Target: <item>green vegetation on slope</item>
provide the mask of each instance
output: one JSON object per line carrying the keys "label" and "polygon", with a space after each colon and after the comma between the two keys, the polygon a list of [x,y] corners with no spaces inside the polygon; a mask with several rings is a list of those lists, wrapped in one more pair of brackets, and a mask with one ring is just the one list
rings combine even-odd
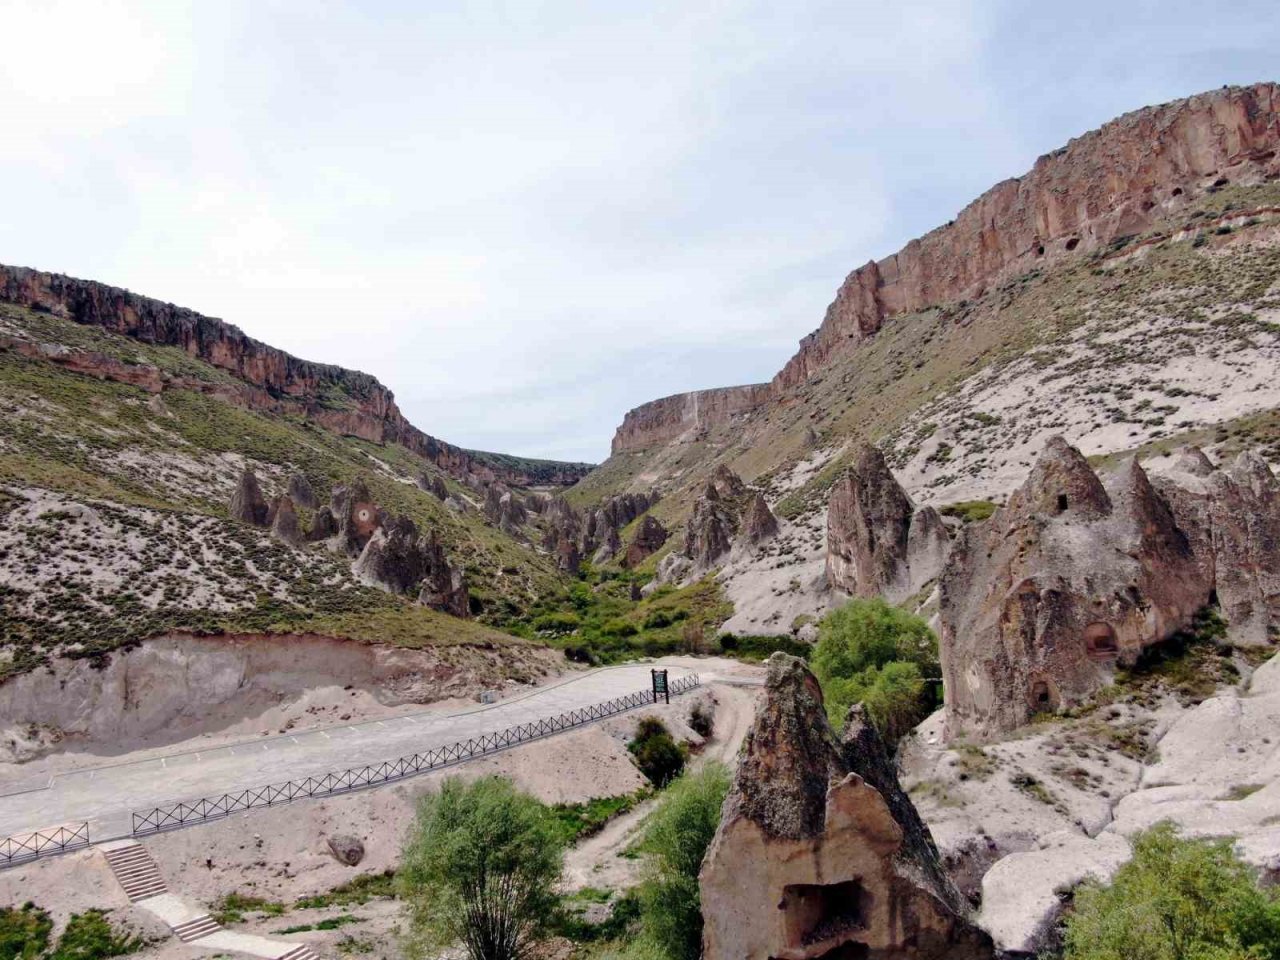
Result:
{"label": "green vegetation on slope", "polygon": [[1256,872],[1234,854],[1231,840],[1181,840],[1171,824],[1161,824],[1134,839],[1134,858],[1122,867],[1109,884],[1086,883],[1075,895],[1073,912],[1065,919],[1065,960],[1274,960],[1280,956],[1280,900],[1274,888],[1260,889]]}
{"label": "green vegetation on slope", "polygon": [[851,705],[860,702],[887,742],[894,743],[940,705],[940,685],[927,681],[940,675],[937,639],[922,619],[877,599],[855,599],[827,615],[819,624],[819,639],[812,656],[813,670],[821,685],[830,721],[839,729]]}

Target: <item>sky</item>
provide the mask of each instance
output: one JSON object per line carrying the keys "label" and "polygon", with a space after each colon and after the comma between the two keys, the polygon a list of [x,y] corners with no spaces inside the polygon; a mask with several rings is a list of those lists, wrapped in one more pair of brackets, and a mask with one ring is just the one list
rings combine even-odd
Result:
{"label": "sky", "polygon": [[674,392],[770,379],[817,324],[846,273],[942,223],[996,181],[1025,172],[1039,155],[1125,111],[1228,84],[1280,79],[1280,12],[1274,2],[875,2],[381,2],[5,0],[3,18],[0,261],[99,280],[226,319],[252,336],[305,358],[365,370],[389,385],[406,415],[425,432],[468,448],[598,462],[628,408]]}

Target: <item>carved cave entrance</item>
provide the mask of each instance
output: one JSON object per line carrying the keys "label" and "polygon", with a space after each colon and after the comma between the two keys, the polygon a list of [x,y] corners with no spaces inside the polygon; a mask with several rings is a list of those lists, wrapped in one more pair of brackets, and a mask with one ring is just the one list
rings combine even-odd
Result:
{"label": "carved cave entrance", "polygon": [[1052,713],[1058,710],[1060,703],[1058,692],[1051,682],[1042,679],[1032,682],[1029,692],[1029,703],[1033,713]]}
{"label": "carved cave entrance", "polygon": [[[858,879],[832,884],[795,884],[784,887],[780,909],[784,911],[786,945],[790,949],[802,948],[865,929],[873,897]],[[847,943],[822,956],[831,960],[843,960],[867,955],[865,945]]]}
{"label": "carved cave entrance", "polygon": [[1102,622],[1095,622],[1086,627],[1084,634],[1087,655],[1095,659],[1107,659],[1114,658],[1118,653],[1118,646],[1115,631],[1109,624]]}

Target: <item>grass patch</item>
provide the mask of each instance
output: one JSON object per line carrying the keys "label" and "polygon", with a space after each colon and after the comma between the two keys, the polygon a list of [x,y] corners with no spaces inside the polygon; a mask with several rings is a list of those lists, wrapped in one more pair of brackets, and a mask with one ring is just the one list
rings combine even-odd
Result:
{"label": "grass patch", "polygon": [[557,804],[552,809],[559,833],[565,845],[570,846],[598,833],[612,820],[628,812],[653,794],[651,789],[645,788],[632,793],[608,797],[593,798],[583,803]]}

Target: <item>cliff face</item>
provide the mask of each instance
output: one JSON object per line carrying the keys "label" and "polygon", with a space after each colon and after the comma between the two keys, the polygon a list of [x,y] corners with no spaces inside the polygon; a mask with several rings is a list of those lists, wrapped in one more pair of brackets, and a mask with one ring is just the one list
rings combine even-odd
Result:
{"label": "cliff face", "polygon": [[893,255],[854,270],[842,284],[820,327],[801,341],[800,348],[768,385],[730,388],[664,398],[629,412],[614,439],[614,453],[636,451],[668,442],[694,425],[708,393],[724,400],[711,411],[739,413],[768,404],[811,378],[834,358],[857,348],[895,315],[977,296],[1006,279],[1055,260],[1103,249],[1119,238],[1138,235],[1209,189],[1280,178],[1280,84],[1264,83],[1248,87],[1230,87],[1127,114],[1039,159],[1027,175],[998,184],[964,209],[952,222],[912,242]]}
{"label": "cliff face", "polygon": [[[333,432],[378,443],[399,442],[458,478],[526,485],[532,483],[573,483],[589,469],[587,465],[540,463],[526,469],[517,458],[481,457],[418,431],[400,412],[391,391],[370,375],[332,365],[308,362],[246,336],[241,330],[220,320],[107,285],[23,268],[0,265],[0,300],[40,310],[149,343],[179,347],[192,356],[234,374],[244,385],[210,384],[182,380],[145,366],[133,366],[83,351],[37,351],[46,358],[78,371],[134,384],[157,393],[167,386],[199,389],[250,409],[300,413]],[[31,354],[34,348],[13,344],[15,348]]]}
{"label": "cliff face", "polygon": [[674,395],[647,403],[628,412],[612,441],[613,454],[639,451],[658,444],[668,443],[687,433],[695,434],[705,427],[723,424],[733,416],[753,410],[772,399],[773,391],[768,384],[751,385],[712,389]]}

